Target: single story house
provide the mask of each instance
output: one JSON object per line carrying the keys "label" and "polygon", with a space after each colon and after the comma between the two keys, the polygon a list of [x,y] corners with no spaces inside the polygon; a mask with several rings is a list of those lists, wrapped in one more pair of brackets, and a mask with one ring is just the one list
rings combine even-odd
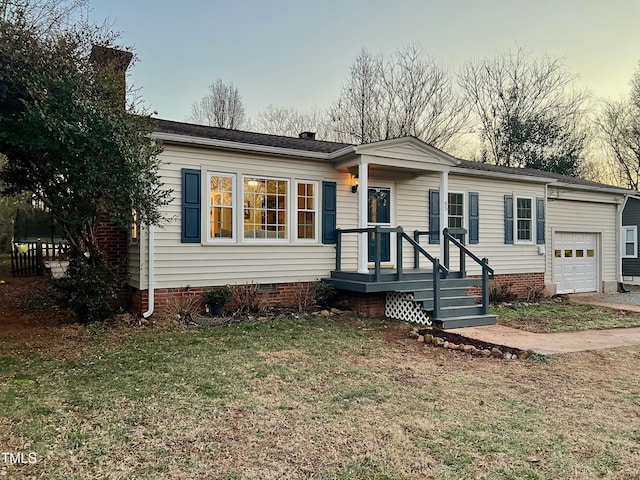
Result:
{"label": "single story house", "polygon": [[507,284],[520,298],[543,288],[549,294],[614,291],[622,278],[620,221],[629,190],[536,170],[500,167],[456,158],[411,136],[358,145],[319,141],[308,131],[295,138],[208,127],[158,119],[154,138],[163,142],[160,176],[175,198],[165,209],[166,222],[156,227],[137,229],[128,246],[129,284],[135,310],[148,314],[183,295],[200,295],[204,289],[225,285],[258,283],[274,305],[294,303],[297,289],[323,278],[347,293],[349,304],[359,312],[425,323],[433,320],[444,328],[495,322],[486,310],[487,278],[495,285]]}

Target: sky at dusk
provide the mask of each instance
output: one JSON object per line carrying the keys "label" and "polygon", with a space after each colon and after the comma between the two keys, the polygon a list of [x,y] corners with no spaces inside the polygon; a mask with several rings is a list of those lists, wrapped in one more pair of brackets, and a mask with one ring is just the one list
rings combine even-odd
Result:
{"label": "sky at dusk", "polygon": [[122,32],[120,44],[134,47],[140,60],[130,70],[129,82],[139,88],[148,108],[156,111],[159,118],[184,121],[191,111],[191,104],[207,93],[208,86],[218,78],[237,86],[250,118],[270,104],[280,107],[292,107],[302,111],[329,106],[337,98],[350,66],[361,49],[386,56],[414,42],[452,74],[466,61],[488,57],[521,47],[530,55],[546,54],[563,59],[568,70],[579,76],[579,86],[588,88],[595,96],[616,99],[628,93],[630,80],[640,61],[640,0],[442,0],[317,0],[313,1],[297,0],[91,0],[91,20],[99,24],[107,18],[113,29]]}

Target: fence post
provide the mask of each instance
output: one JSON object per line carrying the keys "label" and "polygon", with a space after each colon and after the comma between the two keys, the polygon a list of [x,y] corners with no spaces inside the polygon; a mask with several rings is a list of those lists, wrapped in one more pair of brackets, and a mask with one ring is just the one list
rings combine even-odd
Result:
{"label": "fence post", "polygon": [[482,314],[485,315],[488,313],[489,301],[488,274],[488,270],[487,268],[488,262],[487,258],[482,259],[483,264],[482,269]]}
{"label": "fence post", "polygon": [[[460,270],[461,278],[466,278],[466,255],[463,249],[461,247],[460,250]],[[465,240],[465,233],[461,233],[461,239],[460,241],[463,246],[466,245]]]}
{"label": "fence post", "polygon": [[443,231],[442,241],[444,242],[444,260],[443,258],[444,265],[447,270],[449,270],[449,263],[450,265],[449,258],[450,254],[449,250],[450,248],[448,234],[448,228],[445,228]]}
{"label": "fence post", "polygon": [[435,258],[433,264],[434,269],[433,272],[433,320],[437,320],[439,318],[440,302],[440,273],[439,268],[440,266],[439,259]]}
{"label": "fence post", "polygon": [[396,234],[397,236],[396,246],[397,250],[397,259],[396,263],[397,275],[397,280],[402,280],[403,276],[403,250],[402,239],[403,231],[401,226]]}
{"label": "fence post", "polygon": [[375,252],[375,282],[379,282],[381,274],[381,236],[380,227],[376,226],[374,230]]}
{"label": "fence post", "polygon": [[342,235],[340,229],[336,229],[336,270],[338,273],[341,269],[341,258],[342,248],[341,250]]}

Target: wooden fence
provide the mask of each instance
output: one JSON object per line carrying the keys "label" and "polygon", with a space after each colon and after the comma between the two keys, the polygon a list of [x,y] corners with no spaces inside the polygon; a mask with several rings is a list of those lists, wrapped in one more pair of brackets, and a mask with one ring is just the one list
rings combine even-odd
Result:
{"label": "wooden fence", "polygon": [[64,258],[68,252],[69,248],[68,244],[64,243],[28,242],[23,243],[14,244],[11,253],[12,272],[13,276],[25,276],[44,275],[46,263]]}

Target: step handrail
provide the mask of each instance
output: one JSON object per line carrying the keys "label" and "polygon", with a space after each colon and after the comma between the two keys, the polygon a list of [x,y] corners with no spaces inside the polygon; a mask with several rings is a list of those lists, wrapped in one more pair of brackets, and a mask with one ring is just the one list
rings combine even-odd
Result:
{"label": "step handrail", "polygon": [[[482,267],[482,314],[485,315],[488,313],[489,303],[489,291],[488,284],[489,278],[494,278],[494,271],[488,264],[488,259],[486,258],[480,259],[448,232],[450,231],[446,227],[443,231],[443,240],[446,242],[450,242],[460,250],[461,266],[461,272],[463,276],[467,276],[464,270],[464,256],[466,255]],[[448,257],[445,262],[448,266]]]}

